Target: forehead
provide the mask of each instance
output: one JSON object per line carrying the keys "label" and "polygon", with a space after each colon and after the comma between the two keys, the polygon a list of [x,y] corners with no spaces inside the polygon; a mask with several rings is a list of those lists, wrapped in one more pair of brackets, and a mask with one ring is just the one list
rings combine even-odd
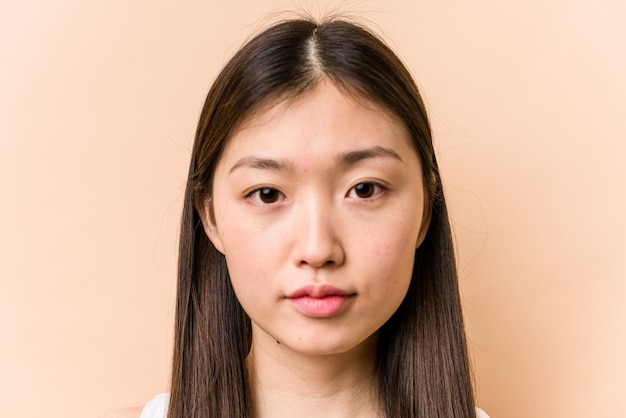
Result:
{"label": "forehead", "polygon": [[391,147],[401,154],[410,153],[416,155],[410,136],[403,122],[386,109],[366,99],[346,92],[328,81],[322,81],[311,91],[294,99],[290,98],[276,101],[261,107],[243,121],[229,139],[222,157],[228,158],[230,154],[236,154],[248,152],[292,152],[302,155],[315,152],[348,152],[355,148],[360,148],[377,146]]}

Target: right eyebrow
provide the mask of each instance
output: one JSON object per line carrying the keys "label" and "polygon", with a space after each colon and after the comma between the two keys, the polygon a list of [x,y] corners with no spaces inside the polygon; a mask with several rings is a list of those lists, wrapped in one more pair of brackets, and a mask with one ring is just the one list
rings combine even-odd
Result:
{"label": "right eyebrow", "polygon": [[233,165],[229,171],[229,174],[238,169],[243,167],[257,169],[279,171],[293,171],[291,165],[285,162],[267,158],[263,158],[250,156],[251,157],[245,157],[239,160]]}

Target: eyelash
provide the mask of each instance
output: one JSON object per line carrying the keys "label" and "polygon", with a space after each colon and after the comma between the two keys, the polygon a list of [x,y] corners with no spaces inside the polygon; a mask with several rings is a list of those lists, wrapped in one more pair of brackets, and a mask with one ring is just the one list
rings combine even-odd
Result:
{"label": "eyelash", "polygon": [[[250,191],[250,192],[244,195],[246,199],[254,200],[256,204],[263,205],[270,205],[275,204],[278,198],[282,196],[283,200],[285,198],[284,194],[277,189],[272,187],[261,187]],[[277,194],[276,200],[270,202],[266,202],[262,200],[261,193],[265,192],[269,192],[273,194]]]}
{"label": "eyelash", "polygon": [[[379,195],[388,191],[388,188],[384,185],[378,182],[370,181],[365,182],[360,182],[351,188],[346,195],[346,197],[353,198],[360,200],[368,200],[376,198]],[[276,204],[279,199],[285,199],[284,194],[277,189],[272,187],[262,187],[249,191],[245,196],[246,199],[254,200],[258,205],[271,205]],[[361,186],[365,186],[372,189],[367,191],[368,196],[358,196],[358,188]],[[264,201],[263,199],[262,192],[270,195],[270,201]],[[354,192],[357,196],[351,196]]]}
{"label": "eyelash", "polygon": [[363,197],[357,195],[355,198],[361,200],[368,200],[376,198],[379,195],[388,191],[388,188],[384,185],[378,182],[372,181],[365,181],[357,184],[351,188],[346,196],[349,197],[353,192],[358,193],[359,186],[366,186],[373,189],[370,195]]}

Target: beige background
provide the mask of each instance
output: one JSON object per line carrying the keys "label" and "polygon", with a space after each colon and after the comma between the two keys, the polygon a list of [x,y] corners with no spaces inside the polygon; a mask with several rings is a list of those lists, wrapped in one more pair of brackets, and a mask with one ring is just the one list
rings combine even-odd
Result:
{"label": "beige background", "polygon": [[[0,8],[0,415],[7,417],[90,417],[118,406],[138,404],[167,389],[173,311],[178,218],[194,126],[207,89],[222,64],[271,12],[301,5],[315,13],[332,10],[335,2],[230,0],[226,1],[2,1]],[[612,0],[528,0],[522,1],[382,0],[347,3],[342,7],[374,21],[415,73],[431,112],[439,155],[454,218],[464,299],[481,406],[494,417],[621,417],[626,383],[626,265],[626,175],[622,163],[626,156],[626,6]]]}

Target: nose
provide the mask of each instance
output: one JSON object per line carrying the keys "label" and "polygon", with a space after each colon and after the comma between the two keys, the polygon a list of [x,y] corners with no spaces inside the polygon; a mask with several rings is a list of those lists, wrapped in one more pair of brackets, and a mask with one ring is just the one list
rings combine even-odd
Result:
{"label": "nose", "polygon": [[307,266],[317,269],[338,266],[344,263],[345,255],[343,246],[339,236],[339,231],[334,224],[336,220],[331,204],[324,203],[321,199],[312,198],[305,204],[298,208],[296,219],[297,227],[293,229],[295,233],[294,260],[298,267]]}

